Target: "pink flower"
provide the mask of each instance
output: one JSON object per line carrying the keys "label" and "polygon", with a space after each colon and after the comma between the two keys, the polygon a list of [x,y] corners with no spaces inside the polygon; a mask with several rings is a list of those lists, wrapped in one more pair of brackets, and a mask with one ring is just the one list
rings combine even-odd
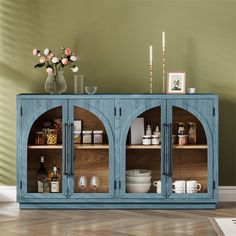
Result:
{"label": "pink flower", "polygon": [[49,75],[52,74],[53,74],[53,69],[50,67],[49,66],[46,70],[46,71]]}
{"label": "pink flower", "polygon": [[50,61],[53,57],[54,56],[53,53],[49,53],[47,56],[47,60],[49,60]]}
{"label": "pink flower", "polygon": [[39,60],[41,62],[39,63],[44,63],[46,61],[46,57],[45,56],[41,56]]}
{"label": "pink flower", "polygon": [[70,56],[71,54],[72,53],[70,48],[66,48],[64,52],[66,56]]}
{"label": "pink flower", "polygon": [[39,52],[38,49],[34,48],[32,51],[32,54],[36,56],[38,53]]}
{"label": "pink flower", "polygon": [[63,58],[61,61],[63,65],[67,65],[68,63],[68,59],[67,58]]}

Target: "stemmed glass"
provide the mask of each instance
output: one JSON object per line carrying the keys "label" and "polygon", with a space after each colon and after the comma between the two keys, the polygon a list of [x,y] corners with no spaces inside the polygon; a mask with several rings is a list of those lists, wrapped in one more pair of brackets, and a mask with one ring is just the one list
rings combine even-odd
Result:
{"label": "stemmed glass", "polygon": [[95,194],[95,191],[96,193],[97,188],[99,185],[99,180],[98,176],[92,176],[90,181],[90,185],[93,189]]}
{"label": "stemmed glass", "polygon": [[80,176],[78,179],[78,186],[81,190],[82,193],[83,191],[87,186],[87,180],[86,176]]}

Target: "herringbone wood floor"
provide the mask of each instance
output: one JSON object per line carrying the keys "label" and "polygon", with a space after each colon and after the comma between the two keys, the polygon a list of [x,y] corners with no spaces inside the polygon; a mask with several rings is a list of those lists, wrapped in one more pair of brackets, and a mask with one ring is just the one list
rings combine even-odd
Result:
{"label": "herringbone wood floor", "polygon": [[42,236],[46,235],[65,236],[132,236],[136,235],[141,236],[178,236],[191,235],[195,236],[216,235],[208,219],[210,217],[236,217],[236,203],[232,204],[220,204],[217,210],[19,210],[17,203],[0,203],[0,236]]}

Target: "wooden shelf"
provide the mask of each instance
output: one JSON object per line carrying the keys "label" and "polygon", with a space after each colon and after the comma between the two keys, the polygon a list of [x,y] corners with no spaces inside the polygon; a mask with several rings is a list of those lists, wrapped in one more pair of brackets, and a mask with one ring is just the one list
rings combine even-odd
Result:
{"label": "wooden shelf", "polygon": [[[76,149],[109,149],[109,145],[107,144],[75,144],[74,147]],[[28,148],[31,149],[62,149],[62,145],[58,144],[60,145],[29,145]]]}
{"label": "wooden shelf", "polygon": [[[173,145],[173,148],[176,149],[207,149],[207,145],[203,144],[197,144],[195,145]],[[127,145],[126,148],[129,149],[161,149],[161,145]]]}

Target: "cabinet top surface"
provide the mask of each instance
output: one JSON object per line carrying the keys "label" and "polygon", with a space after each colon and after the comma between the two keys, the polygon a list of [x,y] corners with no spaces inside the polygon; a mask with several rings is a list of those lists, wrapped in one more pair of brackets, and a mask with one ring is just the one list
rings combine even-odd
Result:
{"label": "cabinet top surface", "polygon": [[165,99],[169,98],[182,99],[191,99],[214,98],[218,98],[218,94],[205,93],[185,94],[165,94],[155,93],[151,94],[147,93],[139,94],[123,94],[119,93],[107,94],[96,94],[92,95],[82,94],[68,94],[54,95],[46,94],[30,93],[24,94],[19,94],[18,93],[17,98],[22,99],[70,99],[110,99],[120,99],[124,98],[129,99],[133,99],[152,98]]}

